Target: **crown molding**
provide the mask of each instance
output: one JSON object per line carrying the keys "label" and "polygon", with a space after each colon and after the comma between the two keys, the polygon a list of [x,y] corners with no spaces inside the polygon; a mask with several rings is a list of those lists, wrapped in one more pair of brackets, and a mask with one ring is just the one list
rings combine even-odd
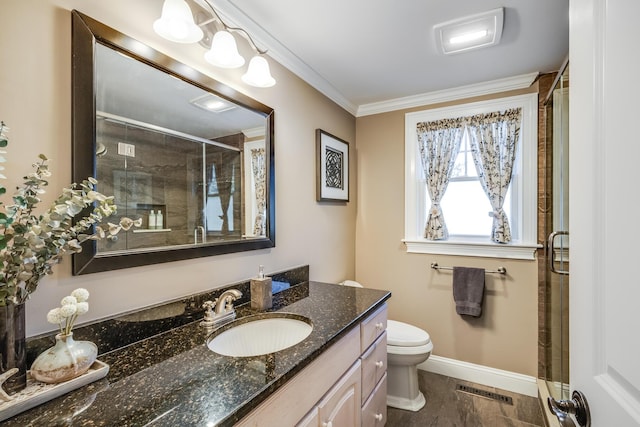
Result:
{"label": "crown molding", "polygon": [[276,61],[347,111],[355,116],[358,110],[358,106],[352,103],[346,98],[324,78],[287,48],[268,32],[237,7],[228,0],[208,0],[229,26],[236,26],[242,28],[248,32],[261,49],[264,48],[268,49],[267,55]]}
{"label": "crown molding", "polygon": [[516,76],[453,88],[379,102],[360,105],[357,111],[356,117],[359,117],[410,108],[463,99],[506,91],[526,88],[530,87],[537,77],[539,73],[535,72]]}
{"label": "crown molding", "polygon": [[268,49],[267,55],[354,116],[359,117],[409,108],[462,99],[529,87],[538,76],[538,72],[526,74],[475,84],[367,104],[357,105],[350,101],[325,79],[235,5],[228,0],[196,0],[210,2],[228,25],[240,27],[249,32],[256,43],[262,48]]}

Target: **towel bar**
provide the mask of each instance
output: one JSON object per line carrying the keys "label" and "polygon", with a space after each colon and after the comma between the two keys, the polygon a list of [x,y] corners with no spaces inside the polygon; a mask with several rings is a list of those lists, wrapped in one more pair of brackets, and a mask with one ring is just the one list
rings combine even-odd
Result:
{"label": "towel bar", "polygon": [[[487,270],[484,272],[489,273],[495,273],[504,275],[508,272],[507,271],[505,267],[498,267],[497,270]],[[443,267],[439,266],[437,262],[433,262],[431,263],[431,267],[432,269],[441,270],[453,270],[453,267]]]}

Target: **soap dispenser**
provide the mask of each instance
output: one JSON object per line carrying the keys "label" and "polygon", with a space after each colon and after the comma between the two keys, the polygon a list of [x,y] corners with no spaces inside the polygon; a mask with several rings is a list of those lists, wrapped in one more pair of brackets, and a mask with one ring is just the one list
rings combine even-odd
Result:
{"label": "soap dispenser", "polygon": [[260,264],[259,268],[258,277],[251,279],[250,283],[251,305],[251,309],[264,310],[272,308],[272,279],[269,277],[265,277],[264,272],[264,266]]}

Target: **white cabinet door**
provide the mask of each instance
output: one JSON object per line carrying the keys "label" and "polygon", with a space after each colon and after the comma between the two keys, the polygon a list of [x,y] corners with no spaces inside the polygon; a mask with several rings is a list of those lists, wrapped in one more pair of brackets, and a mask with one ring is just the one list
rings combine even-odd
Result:
{"label": "white cabinet door", "polygon": [[320,427],[353,427],[361,425],[361,370],[360,361],[358,360],[335,386],[331,389],[318,406],[320,418]]}
{"label": "white cabinet door", "polygon": [[314,407],[297,425],[296,423],[296,427],[319,427],[319,412],[317,407]]}

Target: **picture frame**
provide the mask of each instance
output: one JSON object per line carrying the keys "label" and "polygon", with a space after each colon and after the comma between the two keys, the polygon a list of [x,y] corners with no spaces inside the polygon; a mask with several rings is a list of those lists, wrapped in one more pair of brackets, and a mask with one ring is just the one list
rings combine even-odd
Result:
{"label": "picture frame", "polygon": [[326,201],[349,202],[349,143],[331,134],[320,129],[316,129],[316,198],[318,202]]}

